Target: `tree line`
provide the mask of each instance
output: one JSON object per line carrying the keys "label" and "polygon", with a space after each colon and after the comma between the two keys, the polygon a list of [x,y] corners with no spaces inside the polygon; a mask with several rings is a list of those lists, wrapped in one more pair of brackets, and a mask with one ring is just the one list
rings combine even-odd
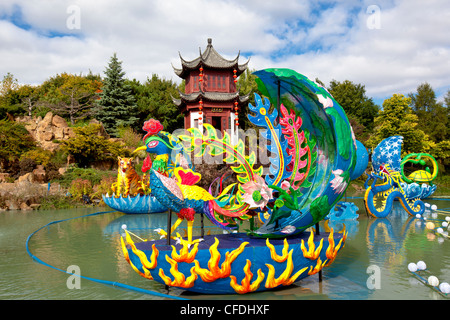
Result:
{"label": "tree line", "polygon": [[[18,115],[43,116],[50,111],[63,117],[74,126],[83,124],[92,119],[100,121],[110,136],[117,137],[124,128],[131,128],[140,134],[144,122],[150,118],[161,120],[165,130],[171,132],[184,126],[183,116],[172,101],[172,97],[178,97],[178,90],[184,91],[184,82],[178,85],[172,81],[161,78],[154,74],[142,83],[135,79],[126,79],[122,64],[114,53],[105,69],[104,76],[92,74],[78,74],[61,73],[49,78],[39,86],[20,85],[11,73],[7,73],[0,84],[0,119]],[[450,90],[446,94],[443,101],[438,101],[432,86],[427,82],[419,84],[415,92],[405,94],[395,93],[378,107],[366,93],[365,86],[348,80],[340,81],[332,80],[328,86],[316,78],[316,82],[324,86],[343,108],[349,119],[357,139],[372,151],[382,140],[390,136],[399,135],[404,137],[402,156],[412,152],[426,152],[434,156],[440,164],[440,170],[446,170],[450,165],[450,133],[449,124]],[[241,94],[251,93],[249,102],[254,104],[253,93],[259,91],[252,70],[247,70],[237,79]],[[253,125],[247,120],[248,108],[239,111],[240,127],[245,129]]]}
{"label": "tree line", "polygon": [[121,63],[115,53],[111,58],[103,76],[94,74],[90,70],[87,75],[62,73],[49,78],[41,84],[36,86],[28,85],[19,85],[17,80],[11,73],[7,73],[0,84],[0,119],[24,115],[33,116],[43,116],[50,111],[66,119],[72,126],[79,125],[92,119],[96,119],[101,122],[111,137],[117,137],[121,128],[130,127],[140,132],[144,122],[151,117],[160,119],[166,130],[171,131],[183,126],[183,117],[173,103],[171,97],[178,95],[178,85],[170,80],[163,79],[154,74],[142,83],[135,79],[131,80],[126,78]]}

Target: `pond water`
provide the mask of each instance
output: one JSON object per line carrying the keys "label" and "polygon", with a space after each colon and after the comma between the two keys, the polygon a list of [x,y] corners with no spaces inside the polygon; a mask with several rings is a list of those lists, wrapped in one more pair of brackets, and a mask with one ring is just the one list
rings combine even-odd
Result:
{"label": "pond water", "polygon": [[[417,280],[415,276],[408,272],[407,266],[411,262],[426,261],[429,274],[433,274],[442,282],[450,282],[450,240],[427,230],[423,221],[410,216],[397,206],[386,219],[377,219],[367,216],[361,199],[346,199],[357,204],[359,216],[357,220],[344,222],[349,233],[345,247],[341,250],[333,264],[323,270],[323,281],[319,282],[316,274],[280,290],[243,295],[219,296],[194,294],[172,288],[168,292],[164,285],[144,279],[133,270],[123,257],[120,241],[122,224],[126,224],[130,231],[142,238],[155,238],[154,228],[166,228],[168,214],[130,215],[110,211],[103,207],[64,210],[12,211],[0,212],[0,299],[5,300],[122,300],[143,299],[154,300],[169,299],[165,295],[175,298],[211,300],[226,299],[271,300],[323,299],[340,300],[414,300],[418,299],[433,300],[449,299]],[[68,286],[69,274],[65,273],[69,266],[78,266],[82,277],[79,289]],[[439,210],[449,210],[450,202],[443,200],[426,200],[431,204],[436,204]],[[367,284],[369,277],[375,275],[374,270],[378,276],[375,288]],[[221,232],[206,221],[206,232],[216,233]],[[343,227],[338,223],[329,223],[337,231]],[[199,233],[200,219],[196,218],[195,231]],[[47,265],[38,262],[30,256],[33,255]],[[437,219],[445,219],[444,215],[438,213]],[[96,282],[102,279],[105,283]],[[118,284],[123,284],[127,290]]]}

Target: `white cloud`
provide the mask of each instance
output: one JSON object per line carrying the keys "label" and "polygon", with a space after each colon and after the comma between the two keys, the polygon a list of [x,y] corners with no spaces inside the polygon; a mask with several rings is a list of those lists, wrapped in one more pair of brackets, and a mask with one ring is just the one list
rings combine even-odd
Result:
{"label": "white cloud", "polygon": [[[0,5],[0,76],[10,71],[22,83],[40,83],[60,72],[86,73],[90,70],[102,74],[112,54],[116,51],[128,77],[143,81],[153,73],[179,82],[170,65],[180,66],[178,51],[187,60],[197,58],[200,49],[205,50],[207,38],[213,38],[213,45],[224,57],[233,58],[241,51],[241,61],[245,61],[251,53],[250,67],[256,69],[275,67],[291,68],[312,78],[317,77],[326,83],[333,79],[342,81],[347,79],[366,86],[367,94],[377,99],[389,97],[394,93],[413,92],[420,83],[427,81],[438,91],[447,91],[450,81],[450,38],[447,33],[450,28],[450,2],[444,0],[420,1],[378,1],[381,29],[369,29],[366,22],[370,15],[366,11],[372,1],[302,1],[210,0],[135,0],[131,2],[112,0],[89,1],[85,0],[46,1],[4,0]],[[80,29],[68,29],[67,20],[71,14],[66,10],[71,4],[80,7]]]}

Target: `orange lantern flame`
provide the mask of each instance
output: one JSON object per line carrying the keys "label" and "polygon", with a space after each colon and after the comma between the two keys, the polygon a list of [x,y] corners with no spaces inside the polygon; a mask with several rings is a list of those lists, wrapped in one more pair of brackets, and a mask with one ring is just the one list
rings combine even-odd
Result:
{"label": "orange lantern flame", "polygon": [[193,262],[195,258],[198,251],[198,243],[195,243],[195,244],[193,248],[189,253],[189,245],[187,241],[183,241],[182,243],[183,245],[181,249],[180,250],[179,255],[177,252],[175,246],[172,245],[172,251],[171,255],[173,260],[177,262],[184,262],[189,263]]}
{"label": "orange lantern flame", "polygon": [[320,260],[320,256],[317,260],[316,265],[314,268],[311,265],[309,272],[308,270],[308,275],[313,275],[317,273],[321,270],[322,270],[325,265],[327,261],[326,259],[326,261],[322,263],[321,258]]}
{"label": "orange lantern flame", "polygon": [[345,243],[346,237],[347,239],[348,232],[345,231],[345,224],[343,232],[342,230],[343,236],[336,247],[334,239],[333,234],[334,233],[332,227],[328,239],[329,245],[326,251],[326,255],[328,262],[326,265],[327,266],[334,262],[335,259],[339,250]]}
{"label": "orange lantern flame", "polygon": [[217,248],[220,241],[215,237],[215,242],[209,249],[211,256],[208,262],[208,269],[201,268],[197,260],[194,261],[195,265],[195,271],[201,278],[205,282],[211,282],[216,280],[220,278],[225,278],[231,275],[231,264],[244,250],[248,242],[244,242],[236,249],[231,252],[226,252],[225,259],[222,264],[220,268],[218,266],[221,256]]}
{"label": "orange lantern flame", "polygon": [[282,250],[282,254],[281,256],[277,254],[274,246],[269,242],[269,238],[267,238],[266,241],[266,245],[269,249],[271,253],[271,256],[272,260],[273,260],[280,263],[285,261],[288,257],[288,250],[289,246],[285,237],[284,241],[284,245]]}
{"label": "orange lantern flame", "polygon": [[308,251],[305,246],[304,240],[301,241],[301,248],[304,257],[312,260],[316,260],[319,256],[323,246],[323,239],[321,239],[320,243],[317,249],[315,247],[314,239],[314,235],[312,230],[308,239]]}
{"label": "orange lantern flame", "polygon": [[258,269],[257,273],[258,273],[257,279],[252,283],[250,282],[253,278],[253,274],[250,270],[251,266],[251,261],[247,259],[247,262],[243,269],[245,274],[245,276],[241,282],[241,285],[237,284],[237,280],[235,276],[230,276],[230,286],[234,289],[236,293],[241,294],[243,294],[256,291],[259,287],[265,276],[261,269]]}
{"label": "orange lantern flame", "polygon": [[134,271],[143,277],[153,281],[153,278],[150,273],[148,269],[152,269],[156,268],[157,264],[157,259],[159,252],[153,243],[152,250],[152,254],[149,262],[144,252],[137,249],[134,243],[126,230],[125,229],[126,234],[126,238],[127,244],[129,244],[134,254],[138,256],[141,262],[144,273],[143,273],[133,264],[129,258],[128,250],[127,250],[123,239],[121,236],[121,242],[122,248],[126,261],[130,264]]}
{"label": "orange lantern flame", "polygon": [[174,278],[174,280],[171,280],[170,277],[166,276],[162,268],[159,271],[159,275],[166,285],[184,288],[189,288],[193,287],[194,283],[197,278],[197,275],[194,270],[194,265],[190,270],[191,275],[187,278],[185,278],[184,274],[178,271],[178,265],[176,261],[170,258],[166,255],[167,262],[171,265],[170,272]]}

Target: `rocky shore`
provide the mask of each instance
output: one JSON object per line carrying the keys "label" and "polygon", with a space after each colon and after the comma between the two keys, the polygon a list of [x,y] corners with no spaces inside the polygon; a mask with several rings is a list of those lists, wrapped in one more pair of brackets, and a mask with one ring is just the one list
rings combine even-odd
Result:
{"label": "rocky shore", "polygon": [[0,183],[0,211],[11,210],[33,210],[39,208],[44,197],[57,195],[62,196],[65,194],[65,190],[63,190],[59,184],[55,183],[51,184],[47,183],[39,183],[35,181],[33,173],[29,173],[23,176],[22,176],[13,183],[4,182]]}

